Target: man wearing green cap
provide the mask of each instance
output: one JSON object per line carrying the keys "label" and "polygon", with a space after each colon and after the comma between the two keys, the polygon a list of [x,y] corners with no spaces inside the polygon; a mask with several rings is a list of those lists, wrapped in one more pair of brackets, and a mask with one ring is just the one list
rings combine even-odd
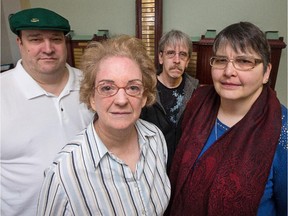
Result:
{"label": "man wearing green cap", "polygon": [[51,162],[56,155],[61,149],[64,143],[66,143],[86,126],[92,119],[92,114],[84,104],[79,103],[79,87],[82,74],[80,70],[73,68],[66,63],[67,51],[65,40],[65,36],[70,30],[69,22],[57,13],[43,8],[34,8],[21,11],[10,16],[9,21],[11,31],[17,35],[17,43],[20,51],[21,57],[14,69],[2,73],[0,78],[1,84],[1,159],[1,215],[36,215],[38,197],[44,176],[44,170]]}

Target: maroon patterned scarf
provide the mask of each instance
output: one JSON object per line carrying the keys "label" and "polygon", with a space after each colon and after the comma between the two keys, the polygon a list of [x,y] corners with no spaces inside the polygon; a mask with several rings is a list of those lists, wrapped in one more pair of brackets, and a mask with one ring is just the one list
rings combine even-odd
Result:
{"label": "maroon patterned scarf", "polygon": [[203,147],[215,123],[220,103],[220,99],[212,86],[200,87],[195,91],[192,99],[187,106],[182,125],[183,129],[183,133],[173,160],[170,176],[172,188],[172,195],[170,205],[167,211],[167,215],[180,216],[189,215],[202,216],[207,215],[212,216],[229,215],[256,215],[260,201],[264,191],[279,138],[281,129],[281,107],[274,91],[264,85],[263,91],[244,118],[232,127],[205,152],[201,158],[196,160]]}

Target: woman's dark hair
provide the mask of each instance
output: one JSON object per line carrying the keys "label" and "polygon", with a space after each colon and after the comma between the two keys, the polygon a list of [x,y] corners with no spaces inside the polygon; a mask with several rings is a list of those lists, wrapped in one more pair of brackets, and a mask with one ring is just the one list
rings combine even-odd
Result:
{"label": "woman's dark hair", "polygon": [[232,47],[235,52],[240,52],[238,51],[245,52],[254,51],[260,56],[263,63],[264,68],[264,72],[266,71],[267,67],[271,60],[271,53],[269,44],[264,34],[258,27],[253,24],[249,22],[240,22],[228,26],[225,28],[216,36],[213,47],[213,51],[214,55],[215,55],[219,47],[224,44],[228,44],[232,46]]}

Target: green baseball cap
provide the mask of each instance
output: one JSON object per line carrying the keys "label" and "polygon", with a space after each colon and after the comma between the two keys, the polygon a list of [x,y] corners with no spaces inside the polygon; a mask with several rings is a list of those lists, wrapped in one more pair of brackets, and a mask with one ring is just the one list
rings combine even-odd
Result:
{"label": "green baseball cap", "polygon": [[50,10],[42,8],[32,8],[30,9],[26,9],[16,13],[9,16],[9,23],[11,31],[17,35],[18,35],[20,30],[52,30],[63,31],[65,35],[66,34],[70,31],[70,26],[69,21],[60,15]]}

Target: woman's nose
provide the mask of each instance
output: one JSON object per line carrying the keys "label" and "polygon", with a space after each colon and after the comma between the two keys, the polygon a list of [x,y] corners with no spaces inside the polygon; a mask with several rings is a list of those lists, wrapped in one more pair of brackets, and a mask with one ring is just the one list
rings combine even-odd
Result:
{"label": "woman's nose", "polygon": [[236,74],[237,74],[237,72],[234,66],[232,61],[229,61],[226,66],[224,70],[225,75],[228,76],[232,76]]}
{"label": "woman's nose", "polygon": [[125,88],[120,88],[116,94],[115,97],[115,102],[119,104],[123,104],[127,103],[128,99],[129,96],[127,94],[124,89]]}

